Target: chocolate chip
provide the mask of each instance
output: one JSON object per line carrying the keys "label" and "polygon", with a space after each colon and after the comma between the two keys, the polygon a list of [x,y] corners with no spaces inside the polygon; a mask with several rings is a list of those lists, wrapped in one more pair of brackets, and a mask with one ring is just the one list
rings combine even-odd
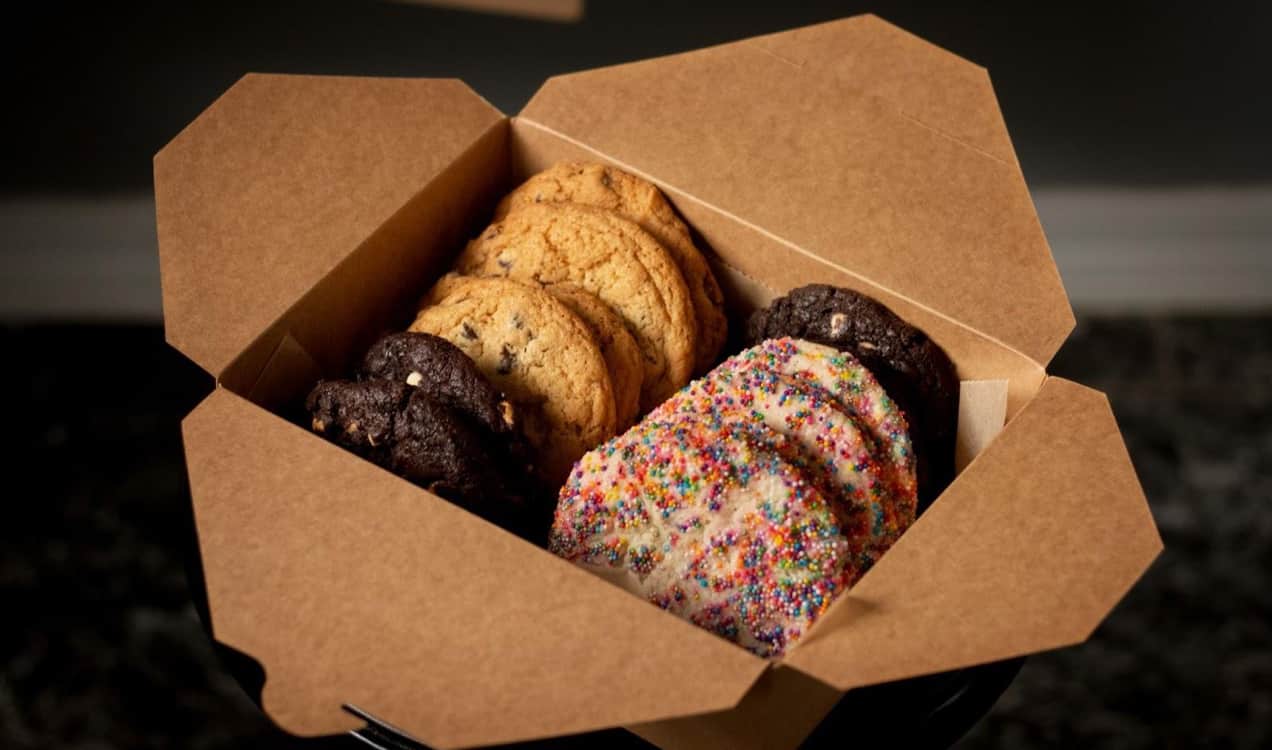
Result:
{"label": "chocolate chip", "polygon": [[524,322],[519,314],[514,313],[512,317],[512,323],[515,328],[519,330],[524,327]]}
{"label": "chocolate chip", "polygon": [[607,188],[611,186],[611,180],[610,176],[608,172],[602,172],[600,180],[603,186]]}
{"label": "chocolate chip", "polygon": [[478,338],[476,330],[466,321],[462,323],[462,334],[465,339],[474,340]]}
{"label": "chocolate chip", "polygon": [[506,343],[501,349],[500,358],[496,370],[497,374],[505,375],[510,373],[516,361],[516,356]]}
{"label": "chocolate chip", "polygon": [[506,270],[510,270],[512,266],[512,261],[508,260],[501,256],[496,259],[497,264],[502,268]]}

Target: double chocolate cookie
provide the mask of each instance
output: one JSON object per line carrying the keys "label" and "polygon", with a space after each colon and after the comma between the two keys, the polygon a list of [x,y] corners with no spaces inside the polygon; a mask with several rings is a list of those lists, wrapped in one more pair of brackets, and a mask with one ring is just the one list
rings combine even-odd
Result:
{"label": "double chocolate cookie", "polygon": [[359,380],[381,379],[404,383],[422,390],[438,401],[469,416],[492,433],[500,434],[511,433],[515,418],[510,404],[481,372],[474,362],[457,347],[445,339],[428,333],[407,331],[383,336],[367,351],[357,371]]}
{"label": "double chocolate cookie", "polygon": [[306,402],[306,408],[311,416],[311,428],[333,442],[366,458],[382,464],[387,460],[394,435],[396,416],[405,406],[412,390],[404,383],[385,380],[358,382],[335,380],[319,382],[310,393]]}
{"label": "double chocolate cookie", "polygon": [[387,335],[370,348],[358,369],[358,380],[320,381],[306,400],[313,431],[422,487],[527,538],[541,542],[551,505],[540,499],[509,404],[462,352],[440,337],[417,333]]}
{"label": "double chocolate cookie", "polygon": [[920,512],[934,500],[953,478],[959,391],[957,371],[942,349],[920,330],[907,323],[882,304],[853,290],[819,284],[797,288],[751,316],[747,328],[747,339],[752,344],[771,338],[790,337],[805,339],[850,352],[867,367],[905,414],[916,454]]}

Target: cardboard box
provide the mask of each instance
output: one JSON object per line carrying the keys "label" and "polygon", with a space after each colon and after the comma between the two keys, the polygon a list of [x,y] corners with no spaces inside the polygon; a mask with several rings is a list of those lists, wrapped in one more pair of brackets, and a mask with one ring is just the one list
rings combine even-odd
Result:
{"label": "cardboard box", "polygon": [[[303,735],[338,733],[361,725],[340,706],[353,703],[436,748],[465,747],[624,726],[664,747],[789,747],[797,744],[848,689],[1051,649],[1084,640],[1158,554],[1161,544],[1105,396],[1046,373],[1045,365],[1073,327],[1073,317],[984,70],[869,15],[683,54],[550,78],[518,116],[506,118],[459,81],[248,75],[231,88],[154,159],[167,340],[216,377],[219,386],[184,422],[185,444],[214,636],[265,665],[264,709],[283,729]],[[929,333],[953,357],[962,379],[1007,381],[1006,425],[883,559],[781,661],[769,662],[684,622],[327,442],[285,417],[319,376],[340,376],[378,334],[405,326],[421,293],[487,219],[498,197],[532,172],[566,157],[609,161],[658,183],[711,251],[735,316],[808,281],[838,284],[871,294]]]}

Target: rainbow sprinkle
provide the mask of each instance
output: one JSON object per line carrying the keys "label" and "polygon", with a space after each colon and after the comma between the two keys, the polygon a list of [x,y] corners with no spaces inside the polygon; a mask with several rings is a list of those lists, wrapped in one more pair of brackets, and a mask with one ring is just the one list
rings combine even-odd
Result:
{"label": "rainbow sprinkle", "polygon": [[607,569],[607,577],[675,614],[764,656],[779,656],[811,626],[838,593],[848,590],[914,519],[915,495],[914,461],[904,418],[871,375],[852,356],[803,341],[776,338],[740,353],[671,398],[631,429],[582,457],[560,493],[550,544],[551,551],[585,567]]}

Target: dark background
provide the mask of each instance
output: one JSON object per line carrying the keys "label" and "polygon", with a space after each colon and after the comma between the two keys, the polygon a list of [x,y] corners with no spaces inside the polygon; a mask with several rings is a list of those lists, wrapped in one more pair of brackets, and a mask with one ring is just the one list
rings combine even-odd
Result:
{"label": "dark background", "polygon": [[398,2],[304,0],[290,3],[234,3],[41,4],[23,7],[9,23],[2,54],[10,116],[5,120],[10,161],[0,179],[0,191],[149,189],[151,155],[246,71],[405,76],[460,76],[502,110],[515,114],[547,75],[667,54],[864,12],[873,13],[989,69],[1021,161],[1033,185],[1104,183],[1121,185],[1266,182],[1272,170],[1268,133],[1272,115],[1267,76],[1272,72],[1272,6],[1262,3],[1088,3],[786,2],[780,3],[590,2],[580,23],[558,23],[436,9]]}
{"label": "dark background", "polygon": [[[323,1],[263,6],[231,3],[48,4],[7,9],[0,51],[5,99],[0,216],[12,218],[33,197],[68,210],[150,192],[150,156],[245,71],[462,77],[500,108],[515,113],[546,75],[668,53],[869,10],[989,68],[1025,173],[1039,196],[1118,196],[1200,196],[1198,205],[1226,204],[1232,195],[1262,207],[1272,177],[1271,12],[1266,4],[1072,3],[669,3],[589,2],[579,23],[555,23],[394,3]],[[89,318],[10,308],[0,325],[3,389],[11,404],[3,433],[8,477],[0,548],[0,748],[302,747],[274,730],[227,675],[200,628],[184,570],[189,544],[189,502],[179,440],[178,421],[212,387],[208,377],[164,345],[159,320],[98,310]],[[1272,323],[1268,296],[1225,305],[1227,289],[1217,281],[1185,307],[1163,293],[1152,306],[1117,304],[1142,293],[1140,276],[1158,268],[1152,244],[1112,229],[1133,267],[1077,309],[1079,326],[1050,369],[1108,392],[1168,549],[1087,645],[1032,657],[996,706],[960,746],[1267,747],[1272,743]],[[1272,288],[1268,225],[1247,219],[1236,232],[1205,210],[1182,252],[1220,264],[1235,241]],[[0,289],[22,285],[33,235],[0,225]],[[1043,214],[1062,269],[1092,243]],[[45,257],[67,302],[89,291],[97,279]],[[107,265],[116,261],[108,225],[95,260]]]}

